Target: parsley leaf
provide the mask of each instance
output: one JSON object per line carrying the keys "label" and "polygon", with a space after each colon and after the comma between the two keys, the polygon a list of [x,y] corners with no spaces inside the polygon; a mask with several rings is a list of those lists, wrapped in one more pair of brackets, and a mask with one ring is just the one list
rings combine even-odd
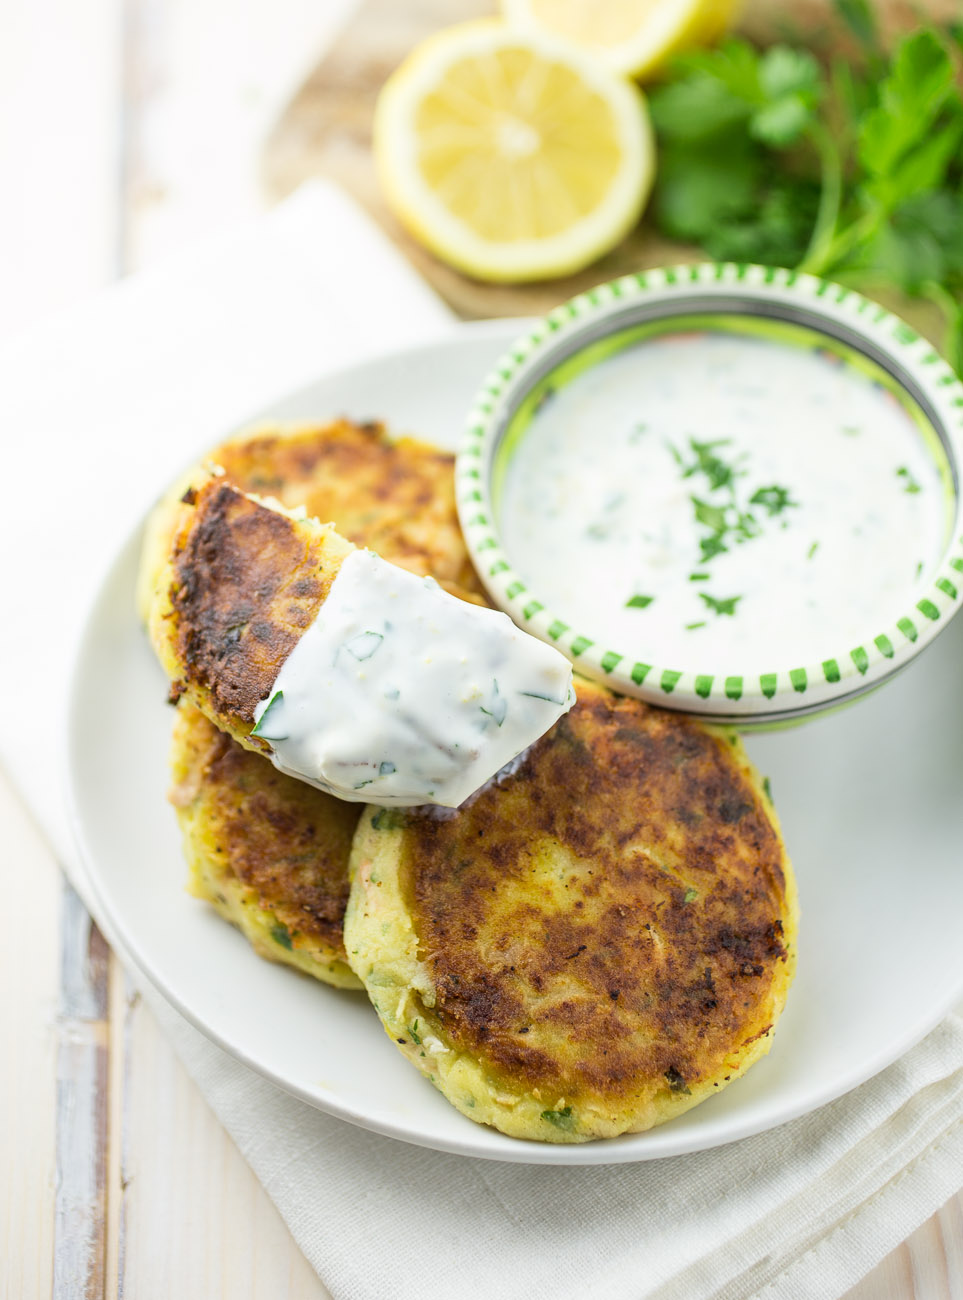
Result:
{"label": "parsley leaf", "polygon": [[760,488],[749,498],[750,504],[761,505],[767,510],[769,517],[777,515],[788,507],[794,507],[799,504],[791,499],[787,488],[776,485]]}
{"label": "parsley leaf", "polygon": [[656,222],[667,236],[699,244],[714,259],[787,265],[872,289],[887,284],[937,304],[945,320],[944,348],[955,367],[963,371],[963,98],[957,74],[963,45],[963,23],[919,28],[902,38],[888,55],[882,46],[871,0],[835,0],[836,15],[862,46],[857,59],[836,58],[827,71],[807,52],[782,43],[762,52],[746,40],[731,38],[714,49],[690,52],[675,59],[670,80],[651,92],[650,101],[661,156],[653,207]]}
{"label": "parsley leaf", "polygon": [[718,615],[727,615],[734,616],[736,611],[736,605],[742,599],[741,595],[723,599],[718,599],[699,591],[698,595],[710,610]]}

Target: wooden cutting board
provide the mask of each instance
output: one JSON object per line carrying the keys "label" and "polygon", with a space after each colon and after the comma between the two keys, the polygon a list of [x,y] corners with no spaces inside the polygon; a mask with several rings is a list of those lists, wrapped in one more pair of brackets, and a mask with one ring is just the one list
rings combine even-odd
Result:
{"label": "wooden cutting board", "polygon": [[[267,141],[263,161],[263,177],[271,199],[283,198],[312,176],[325,176],[337,182],[361,203],[447,303],[463,318],[540,314],[585,288],[622,274],[664,264],[700,260],[699,250],[667,241],[645,222],[614,251],[578,275],[537,283],[507,286],[482,283],[453,270],[422,248],[401,227],[384,203],[371,158],[371,132],[375,99],[386,77],[421,39],[442,27],[495,12],[494,0],[364,0],[339,37],[290,102]],[[763,45],[781,39],[799,40],[819,52],[846,48],[846,34],[832,17],[830,0],[749,0],[738,29]],[[926,6],[910,0],[878,0],[876,7],[887,34],[913,26],[922,7],[938,18],[959,17],[959,0],[930,0]],[[934,308],[887,295],[886,302],[938,342],[939,316]]]}

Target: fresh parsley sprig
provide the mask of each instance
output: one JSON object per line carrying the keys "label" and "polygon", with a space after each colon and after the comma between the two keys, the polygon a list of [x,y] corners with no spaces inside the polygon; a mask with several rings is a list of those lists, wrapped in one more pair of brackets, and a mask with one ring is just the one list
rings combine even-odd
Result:
{"label": "fresh parsley sprig", "polygon": [[731,38],[714,50],[693,51],[676,59],[674,79],[651,94],[651,108],[660,143],[660,169],[654,204],[655,220],[670,237],[700,244],[714,259],[782,264],[869,288],[886,284],[938,304],[946,320],[944,351],[963,373],[963,101],[958,80],[963,46],[963,27],[923,28],[903,38],[889,56],[883,50],[871,6],[864,0],[837,0],[836,9],[861,44],[864,60],[858,68],[839,56],[825,68],[811,53],[781,44],[762,52],[743,39]]}

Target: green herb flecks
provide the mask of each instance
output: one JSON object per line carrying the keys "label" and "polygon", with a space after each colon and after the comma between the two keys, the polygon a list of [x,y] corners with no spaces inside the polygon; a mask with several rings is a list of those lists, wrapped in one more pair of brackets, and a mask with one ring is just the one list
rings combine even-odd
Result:
{"label": "green herb flecks", "polygon": [[738,596],[722,599],[716,598],[704,592],[698,592],[699,597],[715,615],[722,615],[735,616],[736,607],[742,597]]}
{"label": "green herb flecks", "polygon": [[[275,742],[284,740],[288,736],[279,734],[271,734],[263,728],[269,723],[269,717],[272,711],[283,700],[283,691],[278,690],[271,697],[264,711],[252,729],[250,734],[265,740]],[[275,720],[277,715],[275,712]]]}
{"label": "green herb flecks", "polygon": [[819,541],[817,540],[812,543],[809,548],[807,554],[807,559],[812,559],[816,552],[819,547]]}
{"label": "green herb flecks", "polygon": [[[686,453],[669,443],[668,448],[684,479],[700,477],[706,481],[702,493],[690,495],[695,524],[707,531],[697,539],[699,548],[698,565],[708,565],[718,556],[763,535],[764,526],[749,507],[756,506],[763,510],[765,523],[798,505],[787,487],[776,484],[758,486],[749,492],[742,486],[749,473],[745,455],[722,451],[732,446],[732,439],[701,441],[690,436]],[[714,613],[734,615],[740,596],[722,600],[700,594],[704,602]],[[708,581],[709,572],[695,571],[689,574],[689,581]],[[704,624],[695,622],[685,625],[687,630],[694,630]]]}
{"label": "green herb flecks", "polygon": [[364,661],[372,657],[381,646],[384,640],[384,634],[371,631],[364,631],[345,643],[345,648],[357,661]]}
{"label": "green herb flecks", "polygon": [[551,703],[558,707],[562,707],[569,702],[568,696],[561,700],[543,693],[528,691],[521,691],[517,693],[523,697],[536,699]]}
{"label": "green herb flecks", "polygon": [[500,694],[497,679],[493,679],[493,690],[489,702],[490,707],[479,706],[482,713],[493,720],[499,728],[503,725],[507,712],[507,699]]}
{"label": "green herb flecks", "polygon": [[693,887],[690,887],[686,889],[683,902],[687,904],[693,902],[699,895],[699,891]]}
{"label": "green herb flecks", "polygon": [[271,937],[276,943],[287,950],[291,951],[293,947],[291,935],[286,925],[279,922],[272,926],[271,931]]}
{"label": "green herb flecks", "polygon": [[788,507],[795,507],[799,504],[792,500],[787,489],[777,485],[760,488],[749,498],[750,505],[758,505],[765,508],[770,518],[781,513]]}
{"label": "green herb flecks", "polygon": [[409,1036],[414,1043],[420,1047],[422,1040],[418,1032],[419,1019],[416,1019],[413,1024],[407,1027],[407,1031]]}
{"label": "green herb flecks", "polygon": [[406,818],[404,812],[393,808],[381,808],[371,817],[371,827],[376,830],[393,830],[401,828],[406,824]]}
{"label": "green herb flecks", "polygon": [[[695,459],[684,470],[683,477],[688,478],[699,472],[705,476],[711,491],[730,486],[739,472],[737,464],[728,464],[715,453],[716,448],[730,445],[731,439],[719,439],[707,442],[701,442],[691,437],[688,442]],[[682,458],[677,456],[679,463],[684,465]]]}
{"label": "green herb flecks", "polygon": [[706,626],[706,622],[704,620],[691,623],[685,625],[685,630],[697,630]]}
{"label": "green herb flecks", "polygon": [[631,608],[644,609],[651,605],[655,599],[653,596],[636,594],[632,596],[625,604],[625,608]]}
{"label": "green herb flecks", "polygon": [[916,481],[910,470],[903,465],[896,470],[896,474],[903,482],[903,489],[906,494],[916,494],[920,493],[922,489],[920,484]]}
{"label": "green herb flecks", "polygon": [[546,1110],[541,1113],[541,1119],[564,1131],[573,1131],[575,1126],[575,1118],[571,1105],[557,1110]]}
{"label": "green herb flecks", "polygon": [[674,1067],[672,1065],[665,1073],[665,1077],[671,1091],[677,1093],[685,1095],[690,1095],[691,1091],[687,1084],[683,1075]]}
{"label": "green herb flecks", "polygon": [[730,38],[714,49],[688,52],[675,59],[669,81],[651,92],[650,105],[658,137],[660,168],[652,209],[657,223],[669,237],[700,245],[713,259],[793,267],[855,286],[894,288],[937,305],[944,318],[943,352],[963,372],[963,96],[957,74],[960,52],[953,28],[917,27],[886,52],[871,5],[861,0],[836,0],[836,10],[861,47],[860,57],[840,54],[823,67],[809,52],[780,44],[761,51],[744,39]]}
{"label": "green herb flecks", "polygon": [[695,521],[708,529],[722,539],[730,529],[727,514],[729,508],[710,503],[692,495],[691,499],[694,509]]}

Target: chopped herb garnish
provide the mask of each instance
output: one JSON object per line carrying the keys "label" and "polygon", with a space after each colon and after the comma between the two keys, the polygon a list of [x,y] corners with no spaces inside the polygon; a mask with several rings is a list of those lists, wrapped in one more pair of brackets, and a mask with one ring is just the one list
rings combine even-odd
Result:
{"label": "chopped herb garnish", "polygon": [[363,788],[373,783],[374,778],[369,778],[354,784],[353,789],[358,790]]}
{"label": "chopped herb garnish", "polygon": [[543,1120],[558,1128],[569,1131],[574,1128],[575,1119],[570,1105],[558,1110],[546,1110],[540,1113]]}
{"label": "chopped herb garnish", "polygon": [[633,595],[626,603],[625,608],[632,608],[644,609],[653,603],[654,597],[646,595]]}
{"label": "chopped herb garnish", "polygon": [[397,809],[389,808],[381,808],[371,817],[371,827],[377,830],[393,830],[405,826],[405,814]]}
{"label": "chopped herb garnish", "polygon": [[698,592],[700,598],[710,610],[718,615],[734,615],[737,603],[741,600],[742,596],[736,596],[724,599],[717,599],[703,592]]}
{"label": "chopped herb garnish", "polygon": [[370,631],[366,631],[353,638],[345,644],[345,648],[356,660],[361,661],[369,659],[380,647],[384,639],[383,634]]}
{"label": "chopped herb garnish", "polygon": [[407,1026],[407,1032],[414,1043],[420,1047],[422,1040],[417,1031],[418,1031],[419,1022],[417,1018],[411,1026]]}
{"label": "chopped herb garnish", "polygon": [[556,706],[561,707],[568,703],[568,697],[562,700],[537,692],[522,691],[517,693],[524,697],[542,700],[551,703]]}
{"label": "chopped herb garnish", "polygon": [[788,507],[795,507],[799,504],[791,499],[787,488],[776,485],[760,488],[749,498],[750,504],[764,506],[768,512],[769,517],[779,514]]}
{"label": "chopped herb garnish", "polygon": [[772,794],[770,778],[767,776],[763,778],[762,785],[767,799],[772,803]]}
{"label": "chopped herb garnish", "polygon": [[916,568],[916,572],[915,577],[918,579],[921,575],[924,567],[922,562],[918,562]]}
{"label": "chopped herb garnish", "polygon": [[[671,443],[666,445],[685,478],[702,475],[709,493],[724,493],[723,500],[709,500],[704,496],[690,495],[695,523],[708,531],[698,538],[699,551],[698,564],[708,564],[719,555],[727,552],[733,544],[740,545],[761,535],[763,528],[756,516],[748,507],[757,506],[765,510],[767,520],[799,504],[792,499],[788,488],[778,485],[757,487],[747,498],[742,497],[738,484],[748,474],[742,463],[744,456],[724,458],[718,449],[730,446],[731,439],[721,439],[703,442],[689,437],[690,460]],[[740,597],[721,599],[702,595],[703,602],[717,615],[734,615]],[[710,575],[699,570],[689,574],[689,581],[707,581]],[[705,624],[695,622],[685,625],[687,630],[695,630]]]}
{"label": "chopped herb garnish", "polygon": [[713,534],[708,537],[700,539],[700,560],[705,563],[718,555],[727,551],[727,547],[723,542],[720,534]]}
{"label": "chopped herb garnish", "polygon": [[507,714],[507,698],[500,696],[497,679],[493,679],[493,690],[490,709],[480,705],[480,711],[494,720],[497,726],[501,727]]}
{"label": "chopped herb garnish", "polygon": [[[685,469],[683,477],[690,477],[699,472],[706,476],[711,490],[729,486],[740,471],[735,464],[729,466],[713,452],[715,448],[730,445],[731,439],[720,439],[702,443],[690,437],[690,447],[696,459]],[[679,463],[683,463],[680,456]]]}
{"label": "chopped herb garnish", "polygon": [[674,1092],[686,1095],[690,1095],[690,1089],[687,1085],[684,1076],[673,1066],[671,1066],[665,1073],[665,1077],[668,1082],[670,1090]]}
{"label": "chopped herb garnish", "polygon": [[696,630],[706,626],[705,620],[695,622],[685,625],[685,630]]}
{"label": "chopped herb garnish", "polygon": [[686,889],[683,901],[687,904],[695,900],[699,895],[699,891],[692,887]]}
{"label": "chopped herb garnish", "polygon": [[252,729],[251,734],[269,741],[280,741],[286,739],[287,735],[270,735],[262,729],[267,722],[272,709],[283,700],[283,691],[278,690],[271,697],[264,711]]}
{"label": "chopped herb garnish", "polygon": [[292,950],[292,941],[290,933],[286,925],[282,923],[278,922],[271,928],[271,937],[279,945],[288,950]]}
{"label": "chopped herb garnish", "polygon": [[920,485],[915,479],[908,468],[904,466],[897,469],[897,476],[904,480],[904,491],[908,494],[917,494],[922,490]]}
{"label": "chopped herb garnish", "polygon": [[721,537],[728,529],[726,508],[711,504],[692,495],[691,500],[694,507],[695,518],[697,522],[707,527],[715,534]]}
{"label": "chopped herb garnish", "polygon": [[812,543],[807,553],[807,559],[812,559],[819,546],[818,540]]}

